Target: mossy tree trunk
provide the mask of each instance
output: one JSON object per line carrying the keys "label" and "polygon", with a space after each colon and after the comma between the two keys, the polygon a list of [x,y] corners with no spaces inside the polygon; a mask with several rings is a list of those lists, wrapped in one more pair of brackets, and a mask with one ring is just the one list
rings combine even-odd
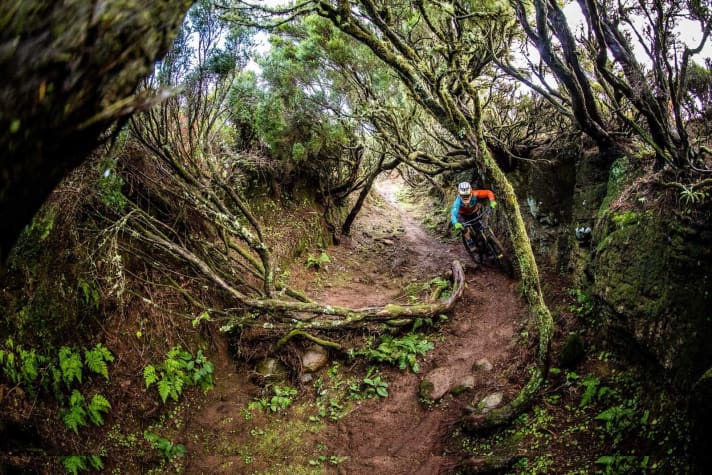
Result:
{"label": "mossy tree trunk", "polygon": [[105,136],[107,129],[133,112],[155,101],[149,96],[133,96],[137,86],[170,45],[192,0],[146,0],[99,2],[87,0],[52,1],[32,0],[4,0],[0,5],[0,147],[3,153],[0,163],[0,214],[3,220],[0,233],[0,262],[4,262],[17,237],[61,179],[84,160]]}
{"label": "mossy tree trunk", "polygon": [[530,366],[530,379],[520,391],[517,397],[504,406],[496,408],[485,414],[471,414],[464,419],[464,426],[471,432],[496,426],[508,421],[529,407],[545,380],[549,369],[550,347],[554,326],[552,317],[543,297],[537,265],[514,190],[510,182],[481,142],[484,169],[498,191],[498,200],[503,208],[509,228],[509,232],[521,275],[520,289],[527,302],[532,316],[536,321],[539,334],[538,349],[535,362]]}

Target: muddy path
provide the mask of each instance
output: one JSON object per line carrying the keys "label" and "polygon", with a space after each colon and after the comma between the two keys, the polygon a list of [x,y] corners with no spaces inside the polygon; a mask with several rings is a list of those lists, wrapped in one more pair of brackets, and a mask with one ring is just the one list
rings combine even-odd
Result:
{"label": "muddy path", "polygon": [[[357,475],[399,475],[451,473],[458,460],[446,451],[446,441],[468,405],[475,405],[486,396],[498,393],[507,401],[516,393],[518,374],[514,369],[515,342],[524,309],[516,291],[516,283],[493,268],[473,268],[459,240],[439,238],[419,222],[422,212],[399,200],[399,183],[389,181],[380,183],[354,224],[352,237],[325,250],[331,260],[326,271],[292,274],[292,280],[301,282],[305,292],[317,301],[353,307],[409,302],[403,290],[409,283],[424,282],[449,270],[454,258],[466,265],[466,289],[455,310],[433,335],[434,348],[420,363],[419,373],[391,368],[382,368],[381,373],[389,385],[387,398],[365,399],[352,406],[344,416],[293,436],[290,428],[297,414],[285,414],[282,420],[256,413],[247,418],[245,408],[260,392],[244,376],[245,370],[233,366],[224,348],[216,366],[216,386],[189,420],[185,431],[195,440],[187,446],[194,455],[185,468],[186,473],[327,473]],[[453,384],[465,382],[470,389],[456,396],[447,394],[434,404],[426,405],[418,400],[418,387],[423,377],[434,373]],[[274,460],[260,460],[253,455],[260,440],[254,433],[267,434],[270,424],[278,431],[272,444],[297,445],[289,448],[274,449]],[[338,455],[338,463],[314,463],[314,471],[294,471],[294,460],[311,451]],[[301,389],[305,399],[315,396],[313,390],[305,384]]]}
{"label": "muddy path", "polygon": [[[349,458],[334,472],[345,474],[425,474],[449,473],[457,462],[443,453],[445,441],[463,412],[464,407],[492,393],[501,392],[508,399],[514,390],[509,379],[508,360],[513,350],[512,345],[523,309],[515,290],[516,283],[492,268],[472,268],[459,241],[442,242],[425,229],[414,215],[401,204],[396,197],[398,186],[395,182],[381,182],[377,188],[384,201],[380,212],[367,211],[358,222],[357,237],[348,246],[360,246],[360,240],[384,225],[383,220],[392,219],[403,233],[393,237],[385,254],[408,256],[392,277],[402,281],[436,275],[447,269],[454,258],[466,264],[466,287],[464,295],[448,323],[443,326],[443,337],[422,363],[420,373],[392,371],[389,375],[392,379],[387,400],[367,400],[347,417],[339,421],[330,431],[331,446],[348,448]],[[432,371],[451,381],[464,381],[470,378],[473,388],[457,398],[448,395],[430,408],[418,401],[418,386],[423,376]],[[331,293],[332,303],[352,304],[354,295],[344,289]],[[383,265],[387,259],[375,259]],[[376,288],[381,283],[385,286],[386,282],[374,282]]]}

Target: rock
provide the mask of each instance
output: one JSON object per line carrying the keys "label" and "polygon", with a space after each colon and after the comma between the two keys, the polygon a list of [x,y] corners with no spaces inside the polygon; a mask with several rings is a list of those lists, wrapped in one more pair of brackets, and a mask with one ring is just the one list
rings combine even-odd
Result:
{"label": "rock", "polygon": [[257,383],[281,382],[287,379],[287,369],[280,361],[274,358],[265,358],[258,363],[255,368],[255,372],[258,380]]}
{"label": "rock", "polygon": [[452,388],[451,393],[454,395],[458,395],[464,392],[475,388],[475,378],[471,375],[467,375],[458,383]]}
{"label": "rock", "polygon": [[476,362],[474,368],[472,369],[486,371],[488,372],[490,371],[494,368],[493,367],[492,363],[487,360],[486,358],[482,358]]}
{"label": "rock", "polygon": [[497,392],[489,395],[480,401],[477,407],[482,413],[486,413],[498,406],[502,402],[503,396],[503,392]]}
{"label": "rock", "polygon": [[448,368],[436,368],[426,375],[424,377],[421,381],[418,392],[420,397],[428,401],[437,401],[450,391],[452,386],[451,373]]}
{"label": "rock", "polygon": [[317,371],[328,363],[328,353],[326,349],[319,345],[313,345],[305,351],[305,352],[302,356],[302,367],[305,372],[315,372]]}

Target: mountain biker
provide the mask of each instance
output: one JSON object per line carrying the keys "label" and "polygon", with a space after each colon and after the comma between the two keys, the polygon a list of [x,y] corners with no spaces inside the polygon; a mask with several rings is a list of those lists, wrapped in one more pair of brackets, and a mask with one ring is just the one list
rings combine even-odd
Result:
{"label": "mountain biker", "polygon": [[[461,231],[463,227],[461,221],[465,221],[471,218],[480,208],[479,200],[488,200],[492,209],[496,208],[497,204],[494,193],[490,190],[486,189],[472,189],[470,182],[462,182],[458,184],[458,194],[453,203],[451,210],[451,222],[455,231]],[[465,229],[465,235],[468,245],[472,245],[472,238],[469,234],[469,230]]]}

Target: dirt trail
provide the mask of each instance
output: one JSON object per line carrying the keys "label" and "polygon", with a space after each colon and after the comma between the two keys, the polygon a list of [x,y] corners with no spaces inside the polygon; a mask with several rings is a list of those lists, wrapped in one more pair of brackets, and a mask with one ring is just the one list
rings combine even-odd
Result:
{"label": "dirt trail", "polygon": [[[386,251],[372,257],[371,266],[397,268],[392,277],[402,283],[414,279],[422,281],[446,271],[455,257],[468,265],[465,294],[444,330],[445,337],[422,363],[420,374],[404,373],[396,370],[389,372],[389,397],[384,400],[368,400],[330,429],[327,439],[336,453],[348,453],[349,458],[333,472],[353,475],[366,474],[433,474],[447,472],[455,462],[442,455],[444,440],[463,413],[463,406],[496,391],[511,392],[506,375],[507,358],[522,308],[514,288],[515,283],[493,269],[472,269],[459,241],[444,243],[433,237],[396,199],[397,183],[383,182],[376,188],[386,201],[379,210],[367,210],[356,222],[354,240],[337,251],[348,253],[367,245],[376,230],[384,228],[384,223],[394,219],[395,228],[404,230],[401,235],[389,237]],[[463,381],[468,375],[475,377],[475,389],[455,399],[448,395],[430,409],[418,401],[417,390],[422,376],[435,368],[448,374],[451,381]],[[352,305],[363,300],[363,293],[342,289],[331,289],[323,296],[334,304]],[[380,279],[371,284],[368,303],[391,290],[383,272]],[[477,361],[488,360],[495,367],[490,371],[477,370]],[[393,256],[390,262],[383,254]],[[362,266],[368,267],[363,257]]]}
{"label": "dirt trail", "polygon": [[[424,282],[450,269],[451,262],[457,258],[466,265],[466,289],[463,297],[441,330],[442,338],[433,337],[435,347],[420,364],[419,374],[386,368],[381,373],[389,383],[389,398],[363,400],[347,415],[336,422],[327,421],[313,437],[300,436],[302,447],[294,447],[295,454],[315,446],[328,447],[328,453],[347,457],[335,465],[324,463],[313,473],[360,475],[401,475],[449,473],[457,461],[444,454],[444,444],[466,405],[475,403],[493,392],[502,392],[507,401],[517,389],[508,378],[513,343],[523,307],[516,294],[515,283],[493,268],[475,269],[469,266],[469,259],[458,240],[441,241],[429,233],[396,197],[398,186],[396,182],[382,182],[354,224],[352,238],[326,250],[331,259],[328,272],[312,273],[313,281],[302,275],[292,277],[304,280],[305,292],[320,302],[356,307],[394,302],[408,303],[402,289],[410,282]],[[267,421],[244,421],[244,408],[258,393],[255,387],[249,395],[249,384],[244,375],[229,364],[227,357],[216,371],[216,387],[185,429],[196,441],[187,448],[196,456],[186,467],[186,473],[290,473],[273,465],[263,472],[256,462],[246,467],[246,451],[238,448],[259,440],[250,438],[251,426]],[[418,401],[418,386],[423,376],[436,369],[454,381],[462,381],[469,377],[475,388],[455,397],[448,394],[430,408]],[[491,370],[479,369],[478,362],[484,359],[493,365]]]}

